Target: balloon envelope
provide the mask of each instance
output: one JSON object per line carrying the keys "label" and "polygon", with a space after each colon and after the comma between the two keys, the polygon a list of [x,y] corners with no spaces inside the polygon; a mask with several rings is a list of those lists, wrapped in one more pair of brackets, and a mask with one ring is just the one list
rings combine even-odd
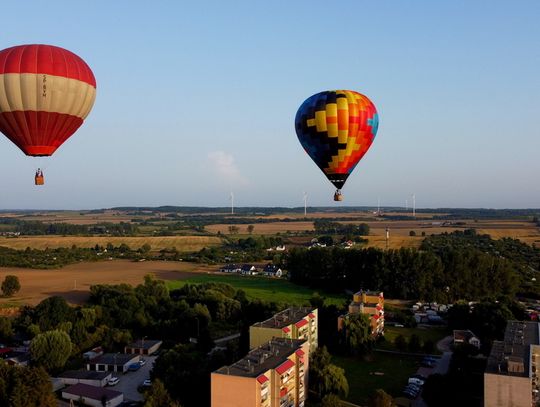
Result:
{"label": "balloon envelope", "polygon": [[0,51],[0,130],[28,156],[49,156],[79,128],[91,110],[96,96],[96,83],[93,73],[85,62],[75,54],[62,48],[48,45],[35,44],[11,47]]}
{"label": "balloon envelope", "polygon": [[308,154],[337,189],[341,189],[350,174],[370,147],[375,138],[378,127],[378,116],[375,106],[367,97],[357,92],[348,90],[334,90],[321,92],[310,97],[301,105],[296,115],[295,122],[296,132],[300,142]]}

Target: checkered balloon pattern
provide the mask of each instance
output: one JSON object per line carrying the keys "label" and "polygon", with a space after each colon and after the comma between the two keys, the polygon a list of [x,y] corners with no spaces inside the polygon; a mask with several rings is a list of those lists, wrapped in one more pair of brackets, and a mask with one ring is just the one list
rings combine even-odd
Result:
{"label": "checkered balloon pattern", "polygon": [[296,132],[300,142],[308,154],[337,189],[341,189],[350,174],[368,150],[376,136],[378,125],[378,115],[374,104],[365,96],[357,92],[348,90],[334,90],[321,92],[310,97],[303,103],[296,114],[295,123]]}

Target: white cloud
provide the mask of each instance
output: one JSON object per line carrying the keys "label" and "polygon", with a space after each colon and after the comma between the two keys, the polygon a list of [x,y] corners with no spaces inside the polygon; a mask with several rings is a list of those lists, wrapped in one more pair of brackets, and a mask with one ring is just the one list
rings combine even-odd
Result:
{"label": "white cloud", "polygon": [[249,184],[248,179],[242,175],[232,155],[223,151],[216,151],[208,153],[208,158],[213,170],[220,179],[227,182],[232,186],[244,186]]}

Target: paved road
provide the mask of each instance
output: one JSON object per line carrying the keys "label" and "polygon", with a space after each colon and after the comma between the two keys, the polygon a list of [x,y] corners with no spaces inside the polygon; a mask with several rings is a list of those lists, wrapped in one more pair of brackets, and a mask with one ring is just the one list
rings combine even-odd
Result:
{"label": "paved road", "polygon": [[448,336],[444,338],[437,342],[436,346],[438,350],[444,353],[445,352],[451,352],[452,350],[451,345],[452,347],[453,341],[453,336]]}
{"label": "paved road", "polygon": [[239,338],[241,335],[240,333],[236,333],[231,335],[217,339],[213,342],[217,345],[223,345],[232,340]]}
{"label": "paved road", "polygon": [[156,358],[155,356],[143,356],[147,363],[138,370],[134,372],[126,372],[125,374],[113,373],[115,375],[121,380],[117,385],[110,388],[124,393],[124,400],[139,401],[143,400],[143,395],[137,391],[137,387],[142,384],[145,380],[150,378],[150,371],[152,370],[153,364]]}

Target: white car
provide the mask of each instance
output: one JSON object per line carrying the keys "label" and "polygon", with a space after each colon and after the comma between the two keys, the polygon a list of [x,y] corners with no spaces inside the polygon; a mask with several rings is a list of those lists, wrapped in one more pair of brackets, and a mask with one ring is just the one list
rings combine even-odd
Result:
{"label": "white car", "polygon": [[119,378],[117,377],[112,377],[108,380],[107,385],[109,386],[113,386],[119,383]]}
{"label": "white car", "polygon": [[142,386],[147,387],[153,386],[152,385],[151,380],[149,379],[145,379],[142,385]]}
{"label": "white car", "polygon": [[144,366],[146,364],[146,360],[143,358],[142,357],[139,361],[140,366]]}

